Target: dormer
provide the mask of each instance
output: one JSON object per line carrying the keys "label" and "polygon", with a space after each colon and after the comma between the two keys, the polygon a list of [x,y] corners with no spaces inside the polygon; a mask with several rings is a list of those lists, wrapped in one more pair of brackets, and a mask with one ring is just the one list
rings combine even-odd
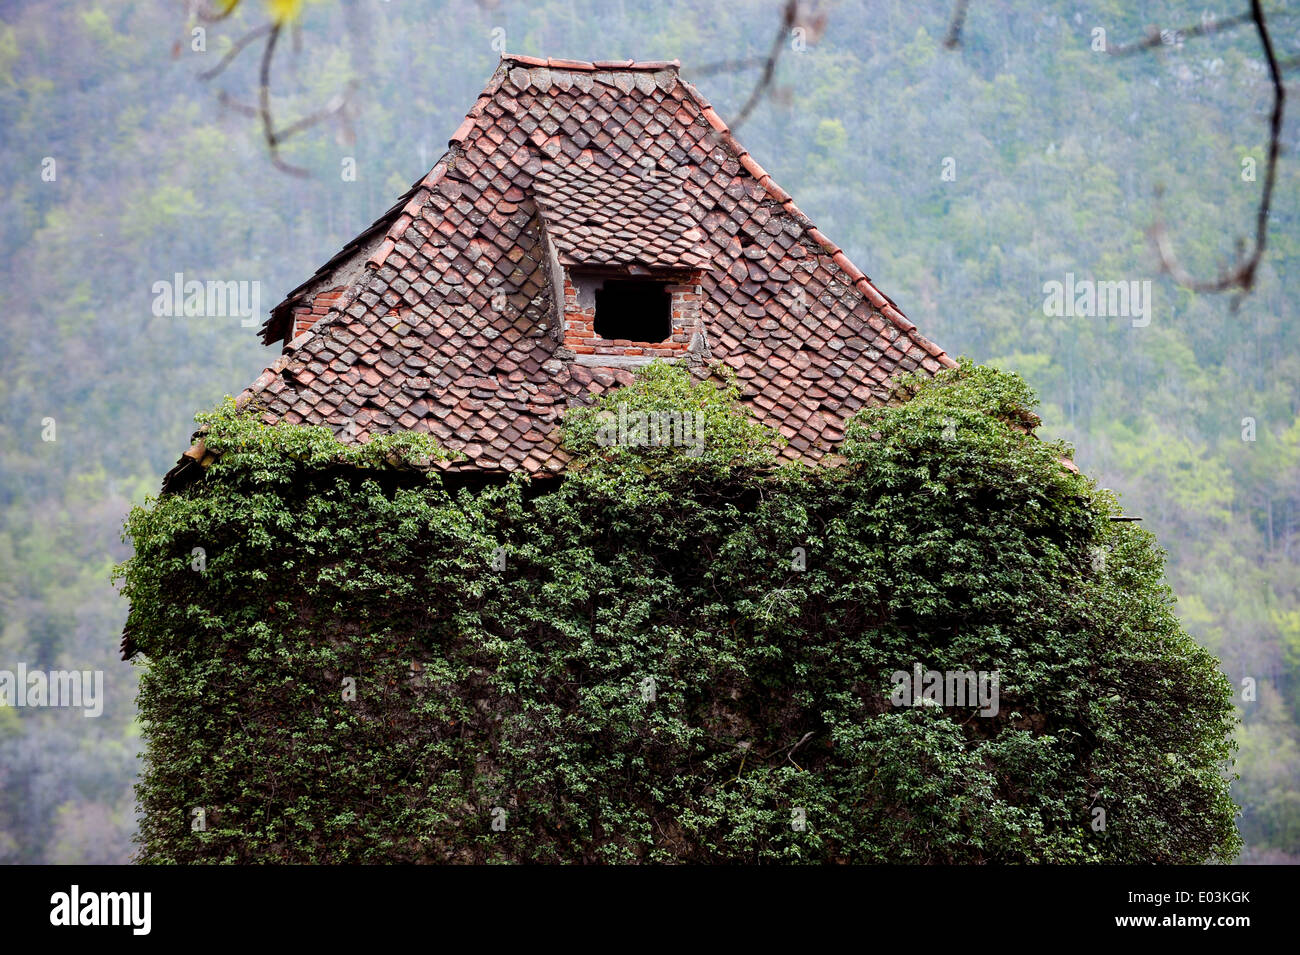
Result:
{"label": "dormer", "polygon": [[650,168],[576,163],[568,165],[545,164],[534,180],[534,190],[542,221],[552,286],[562,292],[554,297],[555,322],[561,344],[573,361],[589,365],[638,365],[660,358],[680,358],[707,351],[701,316],[701,279],[709,260],[682,187],[682,174]]}

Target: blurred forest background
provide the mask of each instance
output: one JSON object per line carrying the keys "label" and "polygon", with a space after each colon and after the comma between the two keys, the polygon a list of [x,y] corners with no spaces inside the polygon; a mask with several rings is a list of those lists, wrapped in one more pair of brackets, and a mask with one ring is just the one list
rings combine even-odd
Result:
{"label": "blurred forest background", "polygon": [[[1268,249],[1256,289],[1233,311],[1231,295],[1197,295],[1163,278],[1143,232],[1162,210],[1183,263],[1207,278],[1232,258],[1236,237],[1251,234],[1264,168],[1271,89],[1256,35],[1249,25],[1122,58],[1093,50],[1097,28],[1112,46],[1142,38],[1148,25],[1179,28],[1243,13],[1246,7],[1164,2],[973,2],[958,50],[942,47],[952,9],[947,0],[841,0],[819,4],[826,23],[788,42],[771,90],[737,134],[767,169],[927,335],[950,351],[1023,374],[1043,399],[1041,435],[1071,440],[1082,469],[1113,489],[1168,549],[1170,582],[1187,629],[1220,657],[1231,681],[1256,680],[1255,699],[1242,699],[1237,795],[1249,861],[1300,861],[1300,300],[1294,281],[1300,248],[1298,96],[1286,124]],[[319,0],[304,7],[297,32],[281,39],[271,78],[277,123],[318,111],[351,86],[352,142],[332,119],[288,140],[282,158],[312,173],[298,178],[273,168],[257,121],[230,103],[257,103],[259,46],[250,46],[212,81],[200,79],[245,31],[266,19],[267,0],[245,0],[231,20],[207,25],[205,51],[194,50],[192,5],[161,0],[3,0],[0,24],[0,667],[104,669],[108,704],[98,720],[73,709],[0,709],[0,862],[125,862],[131,857],[139,732],[134,703],[136,669],[117,658],[125,607],[109,580],[112,565],[128,554],[120,523],[187,447],[194,414],[241,390],[275,357],[238,318],[154,317],[152,284],[173,278],[260,282],[265,312],[431,168],[495,67],[500,51],[590,59],[674,57],[724,117],[734,117],[757,81],[757,68],[703,70],[723,60],[762,61],[780,24],[781,0],[539,0]],[[1044,316],[1044,284],[1078,278],[1153,281],[1153,320]],[[1266,2],[1280,59],[1300,53],[1300,8]],[[55,441],[42,440],[45,418],[55,419]]]}

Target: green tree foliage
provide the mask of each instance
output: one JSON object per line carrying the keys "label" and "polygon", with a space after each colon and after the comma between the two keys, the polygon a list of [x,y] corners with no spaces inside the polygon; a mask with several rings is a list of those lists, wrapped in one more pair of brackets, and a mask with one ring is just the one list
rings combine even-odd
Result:
{"label": "green tree foliage", "polygon": [[[907,402],[862,413],[848,436],[839,468],[776,467],[771,441],[734,400],[734,390],[656,364],[632,386],[568,417],[566,433],[576,463],[558,487],[538,488],[521,479],[478,491],[449,489],[434,473],[403,468],[437,452],[423,444],[348,453],[322,430],[266,425],[229,407],[204,419],[218,461],[192,486],[132,511],[127,526],[136,554],[121,567],[133,636],[147,656],[139,697],[148,747],[140,790],[143,861],[1199,862],[1232,858],[1240,847],[1225,773],[1235,718],[1230,689],[1213,658],[1180,628],[1151,534],[1112,520],[1115,500],[1060,463],[1065,446],[1044,444],[1025,429],[1033,396],[1018,378],[966,364],[933,380],[906,381]],[[1001,707],[988,716],[969,706],[892,706],[891,675],[914,668],[998,672]],[[620,406],[629,413],[703,413],[705,449],[612,445],[597,436]]]}

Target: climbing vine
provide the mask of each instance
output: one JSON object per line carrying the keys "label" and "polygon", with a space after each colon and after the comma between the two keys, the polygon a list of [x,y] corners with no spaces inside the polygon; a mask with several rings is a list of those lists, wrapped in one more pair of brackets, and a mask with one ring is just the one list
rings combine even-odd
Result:
{"label": "climbing vine", "polygon": [[[131,511],[125,530],[136,552],[119,570],[131,606],[128,629],[143,658],[139,704],[149,745],[141,784],[140,860],[148,862],[1200,862],[1234,857],[1239,847],[1227,782],[1233,722],[1230,688],[1213,658],[1179,628],[1153,536],[1116,516],[1116,500],[1061,464],[1068,449],[1031,436],[1033,396],[1018,378],[968,365],[900,383],[901,401],[860,413],[830,467],[778,463],[779,440],[748,417],[734,384],[697,383],[678,367],[652,365],[630,386],[566,416],[563,439],[574,458],[563,480],[545,489],[521,477],[479,489],[450,486],[431,465],[444,455],[427,436],[403,435],[345,448],[327,430],[266,424],[230,404],[201,419],[215,460],[196,483]],[[898,674],[922,671],[995,674],[997,707],[919,697],[898,705]],[[655,419],[674,440],[644,440]]]}

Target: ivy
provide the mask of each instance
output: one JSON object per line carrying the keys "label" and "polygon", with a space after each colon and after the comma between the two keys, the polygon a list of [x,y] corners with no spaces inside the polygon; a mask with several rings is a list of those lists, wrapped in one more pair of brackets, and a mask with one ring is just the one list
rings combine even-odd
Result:
{"label": "ivy", "polygon": [[[633,384],[565,417],[564,439],[574,459],[563,481],[548,490],[520,478],[479,490],[451,489],[429,464],[444,455],[426,436],[400,435],[351,449],[319,429],[263,424],[229,405],[201,419],[215,460],[195,484],[132,511],[125,526],[136,552],[119,570],[142,663],[140,706],[149,748],[140,785],[142,862],[1199,862],[1231,859],[1239,849],[1226,777],[1234,720],[1229,686],[1213,659],[1180,629],[1152,535],[1113,517],[1116,501],[1060,462],[1069,451],[1031,436],[1033,397],[1018,378],[966,364],[932,378],[901,381],[900,402],[864,410],[848,429],[839,466],[777,466],[778,441],[745,413],[735,383],[695,382],[681,369],[653,364]],[[893,706],[891,674],[923,668],[999,673],[1000,709],[987,717],[966,706]],[[702,444],[607,440],[620,412],[699,414]]]}

